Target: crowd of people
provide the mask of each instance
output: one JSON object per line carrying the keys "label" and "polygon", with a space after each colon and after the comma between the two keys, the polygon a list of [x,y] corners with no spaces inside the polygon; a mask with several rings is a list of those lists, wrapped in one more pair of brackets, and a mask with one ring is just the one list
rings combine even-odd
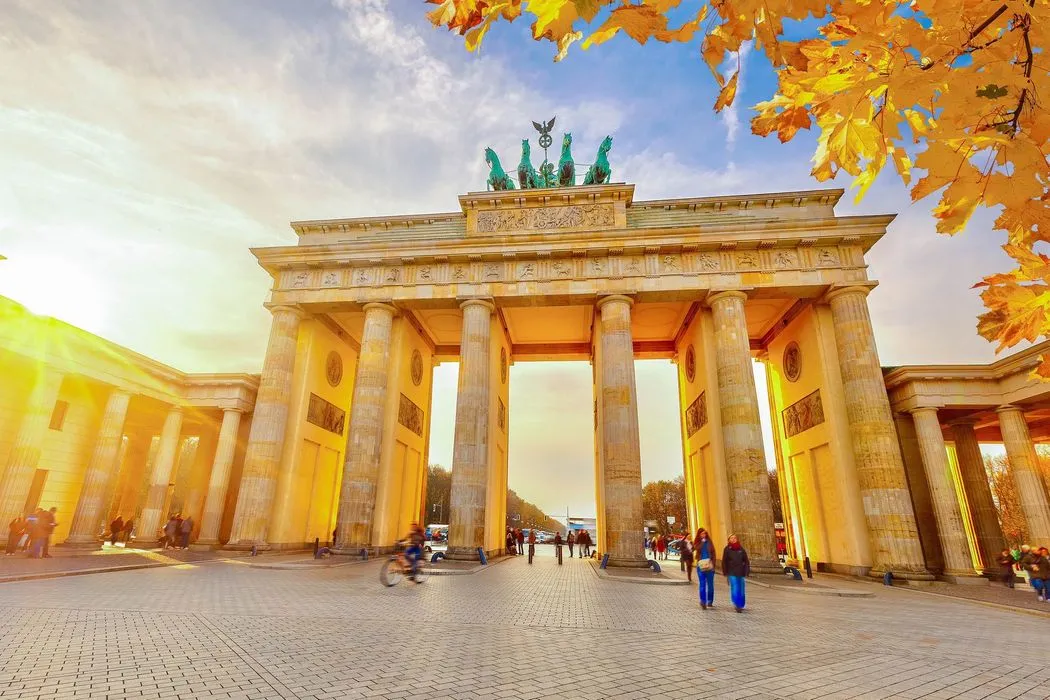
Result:
{"label": "crowd of people", "polygon": [[1038,601],[1050,602],[1050,550],[1046,547],[1033,547],[1024,543],[1019,549],[1003,550],[998,559],[1000,574],[1003,583],[1010,588],[1014,588],[1018,572],[1027,579],[1030,586],[1035,590]]}
{"label": "crowd of people", "polygon": [[[564,545],[568,548],[570,558],[574,557],[577,552],[580,558],[590,558],[592,554],[593,539],[586,529],[570,530],[565,538],[561,538],[561,532],[556,533],[553,543],[556,547]],[[526,539],[525,531],[521,529],[508,527],[506,532],[505,543],[507,553],[513,555],[526,555],[525,545]],[[532,547],[536,544],[535,529],[530,529],[528,537],[529,543]]]}
{"label": "crowd of people", "polygon": [[191,516],[184,517],[178,513],[172,515],[164,527],[162,536],[158,539],[161,549],[184,549],[188,548],[191,534],[194,526],[194,522]]}
{"label": "crowd of people", "polygon": [[11,556],[21,552],[26,553],[31,558],[50,558],[50,539],[58,523],[56,519],[57,508],[53,507],[48,510],[41,508],[29,513],[24,517],[18,516],[9,523],[9,534],[5,555]]}

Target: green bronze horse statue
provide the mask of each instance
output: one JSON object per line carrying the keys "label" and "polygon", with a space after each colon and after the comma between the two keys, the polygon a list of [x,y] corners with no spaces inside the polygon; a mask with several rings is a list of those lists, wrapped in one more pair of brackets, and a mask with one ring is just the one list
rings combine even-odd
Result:
{"label": "green bronze horse statue", "polygon": [[561,154],[558,166],[558,185],[562,187],[575,186],[575,164],[571,154],[571,150],[572,137],[571,133],[564,133]]}
{"label": "green bronze horse statue", "polygon": [[607,154],[611,148],[612,142],[611,136],[607,136],[602,142],[599,148],[595,162],[588,170],[584,179],[583,185],[590,185],[603,184],[609,182],[611,178],[611,168],[607,158]]}
{"label": "green bronze horse statue", "polygon": [[533,189],[546,187],[545,179],[536,171],[531,162],[531,148],[528,139],[522,139],[522,153],[521,160],[518,166],[517,171],[518,182],[521,189]]}
{"label": "green bronze horse statue", "polygon": [[490,168],[490,172],[487,182],[493,191],[510,190],[515,189],[512,178],[506,174],[502,167],[499,159],[493,149],[486,147],[485,154],[486,161]]}

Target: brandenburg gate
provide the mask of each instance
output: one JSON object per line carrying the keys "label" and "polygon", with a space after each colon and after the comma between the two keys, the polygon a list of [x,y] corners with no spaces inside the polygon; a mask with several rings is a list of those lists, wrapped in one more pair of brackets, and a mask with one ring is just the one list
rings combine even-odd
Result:
{"label": "brandenburg gate", "polygon": [[501,551],[505,528],[509,412],[508,365],[513,362],[577,359],[592,362],[594,390],[594,444],[599,550],[615,566],[644,566],[638,411],[634,359],[665,358],[677,363],[690,527],[707,526],[717,542],[734,532],[746,544],[756,569],[779,570],[753,359],[766,362],[778,455],[803,461],[788,466],[817,476],[795,496],[821,500],[822,556],[838,570],[929,579],[866,301],[876,283],[868,278],[864,254],[882,237],[893,216],[836,216],[841,189],[636,202],[630,183],[476,191],[460,196],[458,212],[295,222],[298,245],[252,250],[274,281],[267,305],[273,317],[228,547],[288,546],[303,542],[299,526],[322,493],[329,499],[338,553],[388,549],[423,514],[433,366],[444,360],[460,363],[448,556],[466,558]]}

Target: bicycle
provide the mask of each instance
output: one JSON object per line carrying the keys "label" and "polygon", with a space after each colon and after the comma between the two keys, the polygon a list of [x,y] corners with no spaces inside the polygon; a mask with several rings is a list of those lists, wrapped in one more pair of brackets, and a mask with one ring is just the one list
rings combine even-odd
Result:
{"label": "bicycle", "polygon": [[[380,581],[387,587],[392,587],[398,584],[406,576],[411,577],[412,566],[403,549],[404,542],[398,542],[398,549],[383,565],[380,572]],[[425,582],[429,576],[429,564],[424,557],[420,557],[416,565],[415,583],[419,584]]]}

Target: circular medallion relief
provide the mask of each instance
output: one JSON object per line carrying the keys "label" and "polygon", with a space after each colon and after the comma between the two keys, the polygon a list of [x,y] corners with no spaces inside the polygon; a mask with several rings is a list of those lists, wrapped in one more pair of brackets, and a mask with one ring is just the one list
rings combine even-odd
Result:
{"label": "circular medallion relief", "polygon": [[502,383],[506,384],[508,373],[508,363],[506,349],[501,347],[500,362],[500,374]]}
{"label": "circular medallion relief", "polygon": [[783,359],[783,365],[785,376],[789,381],[793,382],[797,381],[801,373],[801,353],[797,342],[792,341],[785,349]]}
{"label": "circular medallion relief", "polygon": [[343,363],[340,354],[335,351],[331,351],[328,355],[326,361],[326,374],[327,380],[332,387],[336,387],[340,384],[343,374]]}
{"label": "circular medallion relief", "polygon": [[686,352],[685,361],[685,370],[687,381],[692,382],[695,376],[695,352],[693,346],[689,345]]}
{"label": "circular medallion relief", "polygon": [[423,363],[421,355],[418,350],[413,350],[411,361],[411,377],[414,385],[419,386],[421,383],[423,375]]}

